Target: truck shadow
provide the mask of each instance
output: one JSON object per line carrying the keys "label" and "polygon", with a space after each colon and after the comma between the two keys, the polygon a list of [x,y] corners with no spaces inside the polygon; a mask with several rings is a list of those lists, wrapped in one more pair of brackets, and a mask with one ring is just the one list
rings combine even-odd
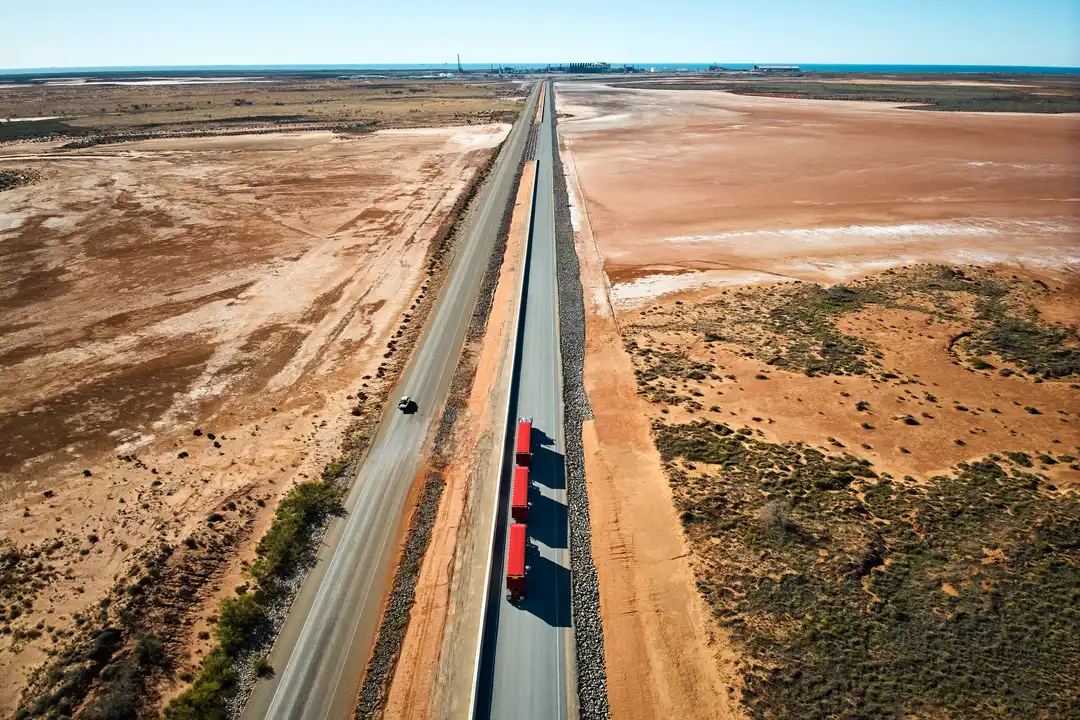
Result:
{"label": "truck shadow", "polygon": [[533,447],[541,447],[550,448],[555,445],[555,441],[543,431],[534,426],[533,425],[531,433],[531,442]]}
{"label": "truck shadow", "polygon": [[[535,483],[546,486],[552,490],[565,490],[565,460],[563,455],[556,452],[549,441],[547,445],[542,444],[534,445],[535,450],[532,454],[530,465],[530,479]],[[544,436],[534,429],[534,439],[537,435]]]}
{"label": "truck shadow", "polygon": [[537,487],[531,487],[530,502],[527,530],[529,538],[551,548],[558,549],[567,549],[568,529],[567,506],[551,497],[544,496]]}
{"label": "truck shadow", "polygon": [[533,615],[550,626],[557,627],[570,627],[570,570],[541,555],[536,546],[530,546],[527,557],[526,593],[519,609]]}

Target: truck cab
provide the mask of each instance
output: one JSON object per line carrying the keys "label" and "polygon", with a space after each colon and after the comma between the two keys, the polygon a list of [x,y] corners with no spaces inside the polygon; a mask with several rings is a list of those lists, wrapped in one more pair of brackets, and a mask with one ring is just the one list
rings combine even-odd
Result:
{"label": "truck cab", "polygon": [[531,450],[532,418],[519,418],[516,436],[515,455],[515,461],[518,466],[529,467],[531,458]]}

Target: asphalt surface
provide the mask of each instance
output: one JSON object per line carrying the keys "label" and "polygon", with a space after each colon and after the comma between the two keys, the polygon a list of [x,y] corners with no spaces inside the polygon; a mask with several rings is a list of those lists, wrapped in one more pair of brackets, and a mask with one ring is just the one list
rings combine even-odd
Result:
{"label": "asphalt surface", "polygon": [[[378,429],[345,501],[346,517],[331,524],[315,567],[305,581],[268,659],[278,672],[274,679],[258,682],[243,712],[244,719],[343,720],[352,716],[362,674],[375,637],[392,570],[391,563],[403,525],[410,487],[420,468],[431,431],[440,418],[487,265],[507,204],[513,202],[515,177],[535,111],[537,94],[534,90],[510,134],[491,177],[477,199],[477,211],[459,246],[452,268],[411,361],[383,413]],[[406,416],[395,409],[398,395],[408,394],[418,402],[418,412]]]}
{"label": "asphalt surface", "polygon": [[571,626],[567,502],[565,477],[562,398],[554,224],[552,100],[548,96],[538,138],[538,165],[525,293],[524,321],[519,342],[515,416],[533,418],[532,458],[525,601],[515,607],[505,597],[505,555],[508,532],[508,504],[501,508],[497,518],[496,537],[501,539],[492,558],[495,596],[490,601],[482,654],[475,717],[503,720],[563,720],[576,717],[576,706],[567,689],[573,688],[573,639]]}

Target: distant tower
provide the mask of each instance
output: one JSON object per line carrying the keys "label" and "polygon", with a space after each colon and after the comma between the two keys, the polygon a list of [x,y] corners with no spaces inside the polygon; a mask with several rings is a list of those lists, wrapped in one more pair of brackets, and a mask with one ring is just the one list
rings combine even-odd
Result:
{"label": "distant tower", "polygon": [[464,73],[460,60],[460,54],[457,54],[457,68],[459,73]]}

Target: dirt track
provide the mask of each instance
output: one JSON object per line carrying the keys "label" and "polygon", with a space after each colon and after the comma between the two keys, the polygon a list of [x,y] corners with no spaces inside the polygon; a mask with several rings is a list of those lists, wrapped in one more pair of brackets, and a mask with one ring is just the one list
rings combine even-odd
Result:
{"label": "dirt track", "polygon": [[[95,604],[136,550],[155,536],[174,542],[205,521],[206,514],[231,497],[255,497],[267,506],[295,480],[315,475],[334,454],[358,391],[377,382],[374,371],[424,278],[424,254],[452,205],[507,129],[506,125],[384,132],[346,140],[328,133],[147,141],[54,156],[5,147],[0,164],[43,169],[43,182],[4,193],[0,199],[2,372],[0,384],[0,520],[7,536],[25,549],[61,537],[67,549],[49,558],[61,571],[17,624],[44,619],[59,632],[72,626],[71,614]],[[10,709],[23,670],[43,658],[48,634],[36,642],[18,644],[0,658],[6,679],[0,689],[0,709]],[[260,527],[268,511],[251,520]]]}

